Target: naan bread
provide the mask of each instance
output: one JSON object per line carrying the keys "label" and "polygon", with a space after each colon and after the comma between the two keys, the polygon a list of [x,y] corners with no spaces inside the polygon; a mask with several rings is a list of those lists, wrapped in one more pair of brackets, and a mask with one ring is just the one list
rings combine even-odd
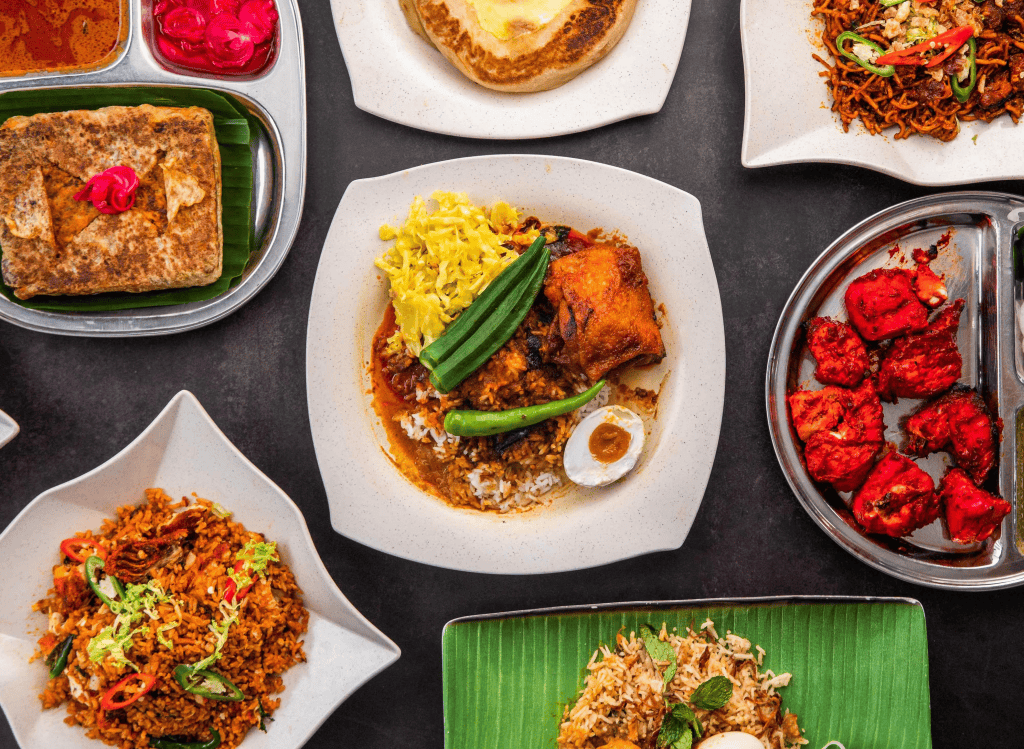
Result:
{"label": "naan bread", "polygon": [[[173,108],[142,105],[13,117],[0,127],[0,242],[3,279],[22,300],[38,295],[79,295],[118,291],[136,292],[206,285],[221,277],[223,258],[220,155],[210,111],[200,108]],[[131,167],[141,180],[134,208],[119,214],[106,215],[70,197],[92,177],[118,164]]]}
{"label": "naan bread", "polygon": [[[633,16],[637,0],[570,0],[554,18],[538,27],[530,18],[512,22],[513,37],[502,39],[481,27],[476,7],[468,0],[398,0],[412,28],[424,36],[462,73],[480,85],[496,90],[510,92],[533,92],[551,89],[562,85],[605,56],[623,36]],[[495,2],[495,0],[473,0],[477,2]]]}

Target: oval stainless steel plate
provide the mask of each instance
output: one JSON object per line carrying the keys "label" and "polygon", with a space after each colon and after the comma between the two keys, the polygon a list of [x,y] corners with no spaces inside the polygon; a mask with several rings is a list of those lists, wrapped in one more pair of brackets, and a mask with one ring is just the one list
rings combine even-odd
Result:
{"label": "oval stainless steel plate", "polygon": [[93,87],[151,86],[202,88],[233,95],[263,124],[262,132],[253,147],[254,192],[252,206],[257,244],[239,283],[213,299],[171,306],[101,312],[68,313],[27,309],[0,296],[0,319],[39,332],[88,337],[136,337],[169,334],[200,328],[233,313],[259,292],[280,269],[298,230],[304,198],[306,171],[306,123],[304,45],[297,0],[276,0],[279,16],[280,46],[267,70],[258,76],[242,77],[189,75],[166,69],[154,57],[146,40],[151,31],[151,0],[129,0],[129,29],[124,48],[115,62],[99,70],[85,73],[40,73],[12,78],[0,78],[0,92]]}
{"label": "oval stainless steel plate", "polygon": [[[1024,556],[1021,552],[1016,511],[1006,517],[999,533],[981,545],[965,546],[949,541],[938,521],[902,540],[866,534],[852,517],[845,497],[810,478],[802,462],[802,450],[789,422],[786,395],[799,386],[814,388],[814,363],[803,342],[802,323],[818,315],[847,319],[843,296],[849,281],[875,268],[896,266],[909,261],[911,250],[937,244],[948,232],[951,241],[931,266],[945,275],[951,299],[966,299],[957,342],[964,361],[962,382],[976,388],[1005,424],[998,469],[999,490],[1003,497],[1015,505],[1016,412],[1024,400],[1024,382],[1016,366],[1015,286],[1013,270],[1013,239],[1024,218],[1024,198],[990,192],[964,192],[925,197],[892,207],[863,221],[839,238],[814,262],[797,285],[782,312],[770,350],[766,381],[766,405],[773,447],[790,486],[808,513],[837,543],[860,560],[892,576],[931,587],[977,590],[995,589],[1024,584]],[[903,398],[898,404],[883,404],[887,442],[902,443],[900,420],[922,402]],[[951,459],[941,452],[918,462],[938,481]]]}

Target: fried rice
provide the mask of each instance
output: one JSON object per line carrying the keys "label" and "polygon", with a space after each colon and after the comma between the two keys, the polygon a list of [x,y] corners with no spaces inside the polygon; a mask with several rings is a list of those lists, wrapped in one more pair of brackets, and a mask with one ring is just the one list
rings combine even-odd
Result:
{"label": "fried rice", "polygon": [[760,670],[766,652],[758,646],[752,653],[750,641],[730,632],[720,638],[710,618],[696,631],[688,627],[684,636],[667,630],[664,624],[658,634],[660,641],[670,643],[676,654],[677,673],[663,690],[664,665],[655,662],[635,633],[617,633],[615,650],[602,645],[590,659],[583,689],[575,703],[566,707],[557,740],[558,749],[596,749],[616,738],[632,742],[643,749],[654,749],[669,704],[686,702],[700,684],[715,676],[726,676],[733,685],[732,697],[724,707],[713,711],[694,709],[708,736],[729,731],[741,731],[757,737],[767,749],[784,749],[808,743],[801,735],[796,715],[781,709],[781,697],[776,690],[789,684],[792,675]]}
{"label": "fried rice", "polygon": [[[272,552],[264,570],[252,577],[252,589],[240,589],[231,607],[233,587],[229,573],[238,569],[239,552],[259,544],[273,551],[262,535],[247,530],[218,505],[203,499],[175,501],[160,489],[147,489],[145,504],[118,508],[116,520],[105,520],[98,536],[89,531],[77,533],[78,538],[93,539],[107,550],[107,568],[141,569],[137,588],[161,592],[135,619],[118,618],[84,583],[82,566],[64,557],[55,571],[55,588],[32,608],[48,618],[48,628],[36,657],[45,657],[70,635],[74,638],[65,670],[50,681],[40,697],[44,710],[66,705],[66,724],[83,726],[87,736],[124,749],[149,747],[150,738],[178,737],[185,742],[208,741],[214,728],[220,735],[222,749],[236,748],[254,726],[265,730],[284,689],[281,673],[306,659],[300,637],[308,628],[308,614],[291,570]],[[231,682],[245,695],[240,701],[215,700],[185,691],[172,674],[176,666],[200,664]],[[102,709],[101,699],[133,670],[156,677],[155,686],[132,702],[126,687],[121,709]],[[133,633],[120,650],[102,647],[126,620]],[[190,514],[187,533],[176,533],[173,544],[161,546],[161,531],[179,525],[183,514]],[[132,551],[118,558],[118,549]]]}

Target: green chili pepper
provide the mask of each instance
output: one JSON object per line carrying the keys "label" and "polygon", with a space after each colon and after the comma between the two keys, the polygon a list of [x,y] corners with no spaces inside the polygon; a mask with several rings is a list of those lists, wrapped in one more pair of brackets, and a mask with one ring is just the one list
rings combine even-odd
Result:
{"label": "green chili pepper", "polygon": [[[884,7],[890,7],[901,4],[908,0],[879,0],[879,4]],[[986,0],[981,0],[979,1],[983,2]]]}
{"label": "green chili pepper", "polygon": [[431,371],[458,350],[482,323],[486,321],[517,286],[532,274],[545,243],[545,237],[539,236],[531,245],[527,251],[503,270],[472,303],[458,317],[445,331],[442,336],[421,351],[419,361]]}
{"label": "green chili pepper", "polygon": [[968,85],[962,88],[956,75],[951,75],[950,80],[952,91],[955,97],[960,103],[964,103],[968,100],[976,85],[977,81],[977,75],[976,52],[977,48],[975,38],[971,37],[967,43],[969,47],[968,58],[970,66],[970,73]]}
{"label": "green chili pepper", "polygon": [[246,697],[235,684],[225,677],[213,671],[202,669],[195,669],[191,666],[183,664],[175,668],[173,674],[176,681],[185,691],[208,699],[224,701],[241,701]]}
{"label": "green chili pepper", "polygon": [[836,39],[836,45],[841,54],[845,57],[855,62],[870,72],[881,77],[891,77],[895,72],[895,65],[877,66],[857,56],[843,47],[844,42],[848,40],[867,45],[880,54],[884,54],[885,51],[876,43],[851,31],[843,31]]}
{"label": "green chili pepper", "polygon": [[594,398],[606,384],[603,378],[586,391],[572,397],[539,405],[495,412],[473,411],[451,411],[447,413],[444,422],[444,428],[448,433],[458,436],[475,437],[493,435],[536,424],[578,409]]}
{"label": "green chili pepper", "polygon": [[540,252],[540,258],[528,277],[511,291],[505,297],[489,317],[483,321],[466,341],[431,373],[430,382],[442,393],[448,393],[485,363],[494,353],[510,339],[526,316],[542,286],[546,275],[550,251],[544,247]]}
{"label": "green chili pepper", "polygon": [[50,666],[49,674],[49,678],[53,679],[62,674],[66,667],[75,636],[73,634],[67,636],[61,643],[54,648],[46,658],[45,663]]}
{"label": "green chili pepper", "polygon": [[148,745],[154,749],[216,749],[221,743],[221,737],[217,729],[210,727],[211,738],[205,742],[189,741],[181,737],[168,736],[166,737],[150,737]]}
{"label": "green chili pepper", "polygon": [[[98,581],[94,574],[98,569],[102,569],[106,566],[104,560],[97,556],[90,556],[85,562],[84,567],[86,580],[95,594],[111,609],[112,600],[100,589]],[[124,601],[125,593],[124,587],[118,579],[112,575],[108,575],[118,597]]]}

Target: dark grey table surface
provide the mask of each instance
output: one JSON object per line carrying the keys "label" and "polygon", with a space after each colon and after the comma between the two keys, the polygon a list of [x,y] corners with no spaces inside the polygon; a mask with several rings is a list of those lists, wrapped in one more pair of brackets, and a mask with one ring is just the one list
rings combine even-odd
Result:
{"label": "dark grey table surface", "polygon": [[[800,594],[902,595],[920,600],[927,612],[934,746],[1020,747],[1021,683],[1024,661],[1020,635],[1024,600],[1019,590],[980,594],[947,593],[896,581],[856,561],[828,538],[803,511],[786,484],[771,447],[764,408],[764,375],[771,336],[784,302],[806,267],[838,235],[867,216],[896,203],[936,191],[852,167],[811,165],[745,170],[740,163],[744,90],[737,0],[694,0],[685,49],[673,88],[662,112],[573,136],[525,142],[479,142],[425,133],[379,119],[356,109],[327,0],[301,0],[307,59],[309,171],[304,213],[297,239],[282,270],[251,303],[225,320],[189,334],[138,340],[101,340],[47,336],[0,323],[0,407],[20,423],[22,433],[0,452],[0,528],[41,492],[100,465],[136,437],[178,390],[192,390],[230,440],[301,506],[323,562],[350,601],[403,649],[401,660],[360,689],[329,718],[306,746],[375,749],[443,746],[440,633],[446,621],[462,615],[536,607],[597,602]],[[723,304],[728,363],[724,414],[717,457],[697,519],[682,548],[586,571],[530,577],[503,577],[444,571],[370,550],[332,532],[309,429],[304,372],[308,307],[322,242],[348,182],[449,158],[507,152],[554,154],[600,161],[652,176],[694,194],[700,201]],[[0,726],[0,749],[16,746],[5,718]],[[993,183],[980,188],[1014,192],[1017,183]],[[785,96],[786,72],[779,70],[779,94]]]}

